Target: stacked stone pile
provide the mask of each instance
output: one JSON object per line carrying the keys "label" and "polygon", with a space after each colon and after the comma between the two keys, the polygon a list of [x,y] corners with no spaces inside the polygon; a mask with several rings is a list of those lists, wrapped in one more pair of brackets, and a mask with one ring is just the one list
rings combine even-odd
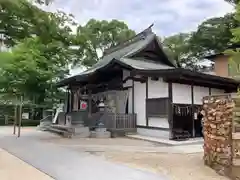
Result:
{"label": "stacked stone pile", "polygon": [[204,144],[204,160],[205,164],[211,167],[216,170],[219,174],[224,175],[229,175],[231,170],[232,158],[232,148],[231,150],[232,144],[232,123],[234,103],[230,97],[226,95],[220,96],[208,96],[203,99],[204,121],[203,125],[204,139],[205,137]]}

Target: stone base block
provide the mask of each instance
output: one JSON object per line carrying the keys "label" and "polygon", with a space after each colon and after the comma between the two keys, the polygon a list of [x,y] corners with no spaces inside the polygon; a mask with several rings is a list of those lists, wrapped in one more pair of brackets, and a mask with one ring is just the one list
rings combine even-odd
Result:
{"label": "stone base block", "polygon": [[75,134],[86,132],[89,132],[89,127],[74,127],[74,130]]}
{"label": "stone base block", "polygon": [[91,132],[90,134],[89,127],[78,126],[80,127],[75,127],[74,130],[74,137],[82,138],[86,138],[90,136]]}
{"label": "stone base block", "polygon": [[75,134],[71,137],[74,138],[89,138],[91,134],[90,130],[89,132],[81,133]]}
{"label": "stone base block", "polygon": [[111,137],[111,133],[108,131],[91,131],[91,138],[110,138]]}

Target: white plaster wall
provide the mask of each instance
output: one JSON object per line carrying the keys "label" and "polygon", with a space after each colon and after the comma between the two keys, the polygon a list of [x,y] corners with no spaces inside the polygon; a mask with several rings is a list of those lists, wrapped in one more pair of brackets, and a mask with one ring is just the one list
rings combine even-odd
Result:
{"label": "white plaster wall", "polygon": [[146,91],[146,83],[134,82],[134,96],[135,94],[134,101],[134,110],[137,115],[137,125],[140,125],[145,126],[146,124],[146,116],[145,107]]}
{"label": "white plaster wall", "polygon": [[189,85],[180,84],[176,83],[173,83],[172,85],[172,89],[173,103],[182,104],[190,104],[192,103],[191,86]]}
{"label": "white plaster wall", "polygon": [[150,127],[158,127],[165,128],[169,128],[168,118],[167,120],[167,118],[160,118],[154,117],[150,117],[149,119],[148,117],[148,122]]}
{"label": "white plaster wall", "polygon": [[224,94],[225,91],[222,89],[211,88],[211,95],[215,95]]}
{"label": "white plaster wall", "polygon": [[194,104],[201,105],[202,103],[202,98],[206,96],[209,96],[209,89],[208,87],[196,86],[195,86],[193,87],[194,93],[193,92],[194,98]]}
{"label": "white plaster wall", "polygon": [[148,98],[155,98],[168,97],[168,83],[164,82],[162,79],[162,78],[157,81],[150,80],[152,79],[150,77],[148,80]]}
{"label": "white plaster wall", "polygon": [[159,130],[151,129],[141,128],[137,128],[137,133],[140,135],[154,137],[166,139],[169,139],[169,135],[170,135],[169,131]]}

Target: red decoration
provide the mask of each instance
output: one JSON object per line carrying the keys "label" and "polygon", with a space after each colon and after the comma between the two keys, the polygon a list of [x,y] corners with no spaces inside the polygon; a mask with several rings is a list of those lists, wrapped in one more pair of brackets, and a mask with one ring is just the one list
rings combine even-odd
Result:
{"label": "red decoration", "polygon": [[87,103],[85,102],[81,102],[81,109],[86,109],[87,107]]}

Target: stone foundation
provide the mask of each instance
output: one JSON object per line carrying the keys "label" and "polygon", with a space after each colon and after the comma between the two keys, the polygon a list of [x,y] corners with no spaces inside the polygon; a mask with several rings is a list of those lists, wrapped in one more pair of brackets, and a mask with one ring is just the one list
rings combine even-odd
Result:
{"label": "stone foundation", "polygon": [[96,128],[96,130],[95,131],[91,131],[91,138],[110,138],[111,137],[111,133],[110,132],[105,129],[107,128]]}
{"label": "stone foundation", "polygon": [[85,127],[81,125],[77,125],[79,126],[74,126],[74,137],[79,138],[86,138],[90,137],[90,133],[91,135],[89,128],[90,127]]}

